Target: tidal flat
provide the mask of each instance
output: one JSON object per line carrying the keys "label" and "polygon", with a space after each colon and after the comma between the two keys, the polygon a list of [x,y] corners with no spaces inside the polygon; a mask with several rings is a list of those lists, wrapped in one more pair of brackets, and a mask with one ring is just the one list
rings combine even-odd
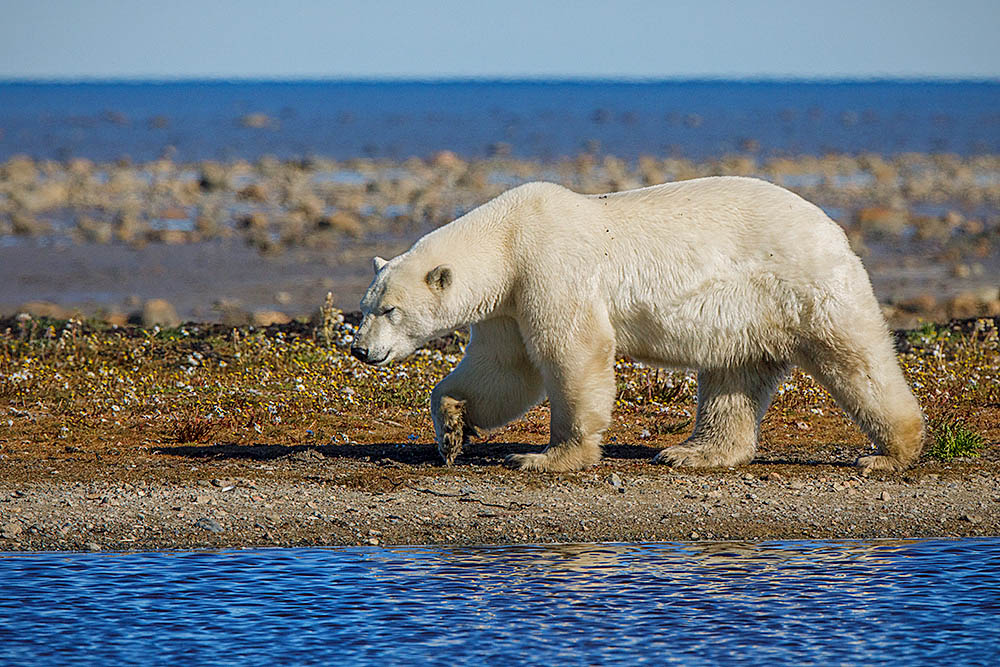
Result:
{"label": "tidal flat", "polygon": [[[1000,157],[993,154],[965,156],[947,154],[759,156],[745,153],[700,160],[643,156],[634,160],[588,153],[556,160],[519,159],[507,156],[469,159],[441,150],[423,159],[327,159],[175,162],[171,160],[96,162],[81,158],[60,161],[13,157],[0,167],[0,314],[101,317],[109,322],[175,326],[184,321],[269,325],[312,314],[330,290],[338,308],[353,310],[371,277],[370,257],[397,255],[423,234],[450,221],[509,188],[533,180],[549,180],[583,193],[607,192],[711,175],[739,175],[763,178],[789,188],[821,207],[841,225],[868,269],[888,320],[894,327],[914,327],[923,322],[1000,314]],[[165,300],[170,307],[144,313],[149,300]]]}

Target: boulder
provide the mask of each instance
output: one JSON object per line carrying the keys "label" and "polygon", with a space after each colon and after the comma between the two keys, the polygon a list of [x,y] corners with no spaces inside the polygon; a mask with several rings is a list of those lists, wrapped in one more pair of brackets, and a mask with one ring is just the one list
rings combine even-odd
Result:
{"label": "boulder", "polygon": [[253,311],[252,317],[252,321],[255,326],[261,327],[265,327],[277,324],[279,325],[289,323],[292,319],[283,312],[273,310],[262,309]]}
{"label": "boulder", "polygon": [[143,306],[142,313],[142,323],[144,327],[160,326],[163,327],[175,327],[180,325],[181,321],[175,309],[171,303],[164,299],[154,298],[146,301]]}

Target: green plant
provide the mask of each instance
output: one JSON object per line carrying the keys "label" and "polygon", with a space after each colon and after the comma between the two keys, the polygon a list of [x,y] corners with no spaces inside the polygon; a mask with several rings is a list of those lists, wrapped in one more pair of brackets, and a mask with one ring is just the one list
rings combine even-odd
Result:
{"label": "green plant", "polygon": [[943,461],[949,461],[957,457],[977,457],[984,444],[983,437],[956,421],[952,420],[940,424],[935,430],[935,442],[927,452],[928,456]]}

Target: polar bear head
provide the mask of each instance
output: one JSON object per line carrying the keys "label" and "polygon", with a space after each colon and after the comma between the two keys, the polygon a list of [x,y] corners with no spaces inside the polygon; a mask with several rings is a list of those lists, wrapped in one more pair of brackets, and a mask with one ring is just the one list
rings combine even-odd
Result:
{"label": "polar bear head", "polygon": [[450,265],[430,261],[422,254],[407,253],[391,260],[374,257],[373,262],[375,277],[361,301],[362,319],[350,353],[365,363],[381,366],[407,356],[427,341],[456,327],[456,306],[453,292],[454,270]]}

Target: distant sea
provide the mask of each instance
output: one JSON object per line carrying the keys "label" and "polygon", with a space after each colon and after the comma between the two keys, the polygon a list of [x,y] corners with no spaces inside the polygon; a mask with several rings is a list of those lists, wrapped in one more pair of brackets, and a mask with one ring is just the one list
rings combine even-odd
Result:
{"label": "distant sea", "polygon": [[851,81],[827,82],[732,81],[473,81],[322,81],[270,82],[266,81],[90,82],[82,83],[0,82],[0,160],[19,153],[42,159],[149,160],[165,156],[181,161],[242,158],[253,160],[269,154],[281,159],[426,156],[439,150],[450,150],[468,158],[504,153],[523,158],[552,159],[588,152],[634,159],[642,155],[673,155],[698,159],[739,152],[768,156],[785,154],[943,152],[970,155],[1000,152],[1000,81]]}

